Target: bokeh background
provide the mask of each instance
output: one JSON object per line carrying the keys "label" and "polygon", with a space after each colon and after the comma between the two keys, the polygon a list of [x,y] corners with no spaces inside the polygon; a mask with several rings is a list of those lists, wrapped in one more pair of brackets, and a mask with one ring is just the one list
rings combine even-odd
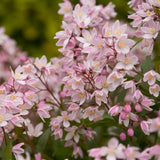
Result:
{"label": "bokeh background", "polygon": [[[20,46],[22,50],[27,51],[30,56],[36,57],[36,56],[40,57],[45,54],[49,58],[60,55],[57,48],[55,44],[57,40],[53,39],[56,32],[60,30],[61,22],[63,17],[57,13],[59,9],[58,3],[62,3],[64,0],[0,0],[0,26],[4,26],[6,29],[6,33],[12,38],[16,40],[18,45]],[[117,17],[121,20],[127,21],[127,17],[129,9],[127,4],[128,0],[101,0],[97,0],[97,4],[101,4],[106,5],[111,1],[116,5],[115,9],[118,13]],[[75,4],[79,2],[79,0],[71,0],[72,3]]]}

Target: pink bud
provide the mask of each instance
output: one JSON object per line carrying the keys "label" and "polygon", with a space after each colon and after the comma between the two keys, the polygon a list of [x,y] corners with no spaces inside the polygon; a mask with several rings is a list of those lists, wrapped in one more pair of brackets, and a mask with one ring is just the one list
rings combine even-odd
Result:
{"label": "pink bud", "polygon": [[135,106],[135,109],[137,112],[141,112],[142,110],[141,106],[137,103]]}
{"label": "pink bud", "polygon": [[24,56],[22,56],[21,58],[20,56],[20,61],[23,62],[24,62],[28,59]]}
{"label": "pink bud", "polygon": [[66,97],[66,93],[63,91],[61,91],[60,94],[61,97],[64,98]]}
{"label": "pink bud", "polygon": [[134,98],[136,98],[138,101],[142,96],[143,98],[143,95],[139,89],[137,89],[134,94],[134,96],[133,94]]}
{"label": "pink bud", "polygon": [[131,106],[128,104],[127,103],[124,107],[125,112],[129,113],[130,111],[131,113]]}
{"label": "pink bud", "polygon": [[131,128],[129,128],[127,132],[128,134],[128,135],[132,137],[134,134],[134,130]]}
{"label": "pink bud", "polygon": [[126,118],[126,113],[122,111],[120,114],[120,118],[123,120],[127,119]]}
{"label": "pink bud", "polygon": [[121,132],[120,135],[120,139],[123,141],[127,140],[126,139],[126,134],[123,132]]}

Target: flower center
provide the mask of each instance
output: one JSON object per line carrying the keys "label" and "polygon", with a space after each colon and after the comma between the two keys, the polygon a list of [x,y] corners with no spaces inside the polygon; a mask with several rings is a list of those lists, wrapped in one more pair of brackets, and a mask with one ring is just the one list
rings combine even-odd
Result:
{"label": "flower center", "polygon": [[31,71],[31,67],[30,66],[25,69],[27,71],[25,72],[30,72]]}
{"label": "flower center", "polygon": [[104,87],[107,87],[108,85],[107,81],[106,83],[105,81],[103,84]]}
{"label": "flower center", "polygon": [[148,79],[151,80],[153,79],[153,75],[151,74],[149,74]]}
{"label": "flower center", "polygon": [[70,8],[69,7],[65,7],[64,10],[65,12],[69,12],[70,10]]}
{"label": "flower center", "polygon": [[11,99],[14,100],[18,97],[14,95],[13,95]]}
{"label": "flower center", "polygon": [[158,88],[157,90],[157,87],[156,87],[152,89],[154,91],[152,92],[157,92]]}
{"label": "flower center", "polygon": [[118,35],[122,33],[122,31],[118,29],[116,29],[116,34]]}
{"label": "flower center", "polygon": [[90,115],[92,115],[94,113],[93,110],[89,110],[88,113]]}
{"label": "flower center", "polygon": [[97,45],[97,46],[99,49],[102,48],[103,44],[102,46],[102,43],[98,44]]}
{"label": "flower center", "polygon": [[152,35],[155,31],[155,28],[151,27],[153,28],[150,28],[150,32]]}
{"label": "flower center", "polygon": [[122,49],[125,45],[125,41],[120,41],[119,44],[119,45]]}
{"label": "flower center", "polygon": [[112,33],[110,32],[112,31],[108,30],[104,33],[108,36]]}
{"label": "flower center", "polygon": [[126,57],[124,61],[125,64],[131,63],[130,62],[129,58]]}
{"label": "flower center", "polygon": [[2,115],[0,115],[0,122],[4,120],[4,119]]}
{"label": "flower center", "polygon": [[109,154],[113,155],[114,154],[114,150],[113,149],[109,149]]}
{"label": "flower center", "polygon": [[68,116],[64,116],[64,120],[67,121],[68,120]]}
{"label": "flower center", "polygon": [[31,100],[33,98],[33,94],[32,96],[31,94],[26,97]]}
{"label": "flower center", "polygon": [[97,98],[101,98],[102,96],[99,94],[96,95]]}
{"label": "flower center", "polygon": [[146,15],[149,16],[151,15],[151,12],[148,10],[147,9]]}

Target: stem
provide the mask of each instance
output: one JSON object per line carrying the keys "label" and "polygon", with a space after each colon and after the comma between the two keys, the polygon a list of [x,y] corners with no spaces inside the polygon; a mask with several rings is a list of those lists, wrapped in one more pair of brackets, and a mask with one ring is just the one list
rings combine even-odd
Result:
{"label": "stem", "polygon": [[3,132],[4,136],[4,138],[6,146],[7,146],[7,139],[4,127],[2,127]]}
{"label": "stem", "polygon": [[60,107],[61,105],[57,98],[53,95],[52,91],[51,91],[46,83],[44,83],[42,79],[40,79],[42,78],[38,76],[38,77],[41,82],[46,88],[47,90],[58,104]]}
{"label": "stem", "polygon": [[134,69],[131,70],[136,73],[142,77],[143,77],[143,74],[140,73]]}
{"label": "stem", "polygon": [[24,123],[23,122],[23,127],[26,133],[26,136],[28,140],[28,143],[31,148],[34,155],[35,155],[35,148],[27,132],[27,129]]}

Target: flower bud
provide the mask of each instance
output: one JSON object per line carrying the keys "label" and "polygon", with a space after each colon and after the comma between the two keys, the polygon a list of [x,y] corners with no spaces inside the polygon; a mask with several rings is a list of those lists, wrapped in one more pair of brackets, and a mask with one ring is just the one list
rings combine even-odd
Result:
{"label": "flower bud", "polygon": [[66,97],[66,93],[63,91],[61,91],[60,94],[61,97],[64,98]]}
{"label": "flower bud", "polygon": [[129,113],[130,111],[131,113],[131,106],[128,104],[127,103],[124,107],[125,112]]}
{"label": "flower bud", "polygon": [[142,110],[141,106],[137,103],[135,106],[135,109],[137,112],[141,112]]}
{"label": "flower bud", "polygon": [[121,132],[120,135],[120,139],[123,141],[127,140],[126,139],[126,134],[123,132]]}
{"label": "flower bud", "polygon": [[123,120],[127,119],[126,118],[126,113],[122,111],[120,115],[120,118]]}
{"label": "flower bud", "polygon": [[128,134],[128,135],[132,137],[134,134],[134,130],[131,128],[129,128],[127,132]]}

